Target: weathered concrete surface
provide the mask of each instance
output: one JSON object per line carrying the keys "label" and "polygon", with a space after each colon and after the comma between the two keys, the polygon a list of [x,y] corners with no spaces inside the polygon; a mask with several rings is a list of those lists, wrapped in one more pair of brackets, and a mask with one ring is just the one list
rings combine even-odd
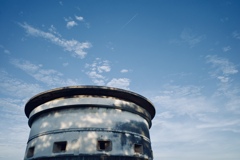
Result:
{"label": "weathered concrete surface", "polygon": [[[151,126],[151,120],[155,113],[154,107],[145,99],[141,96],[131,92],[112,88],[88,86],[78,87],[67,88],[63,88],[45,92],[34,97],[26,104],[25,112],[29,120],[29,125],[31,128],[25,156],[25,160],[32,159],[60,159],[67,159],[71,160],[80,159],[88,160],[101,159],[153,159],[150,139],[149,134],[149,129]],[[150,106],[150,113],[146,107],[142,107],[140,102]],[[83,91],[87,89],[86,93]]]}

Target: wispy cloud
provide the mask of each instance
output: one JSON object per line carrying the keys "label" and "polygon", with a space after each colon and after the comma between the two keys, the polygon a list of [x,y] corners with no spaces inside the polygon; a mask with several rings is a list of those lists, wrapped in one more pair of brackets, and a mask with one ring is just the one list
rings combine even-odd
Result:
{"label": "wispy cloud", "polygon": [[27,138],[29,134],[29,128],[27,125],[27,120],[24,114],[24,106],[28,99],[36,94],[45,90],[37,84],[29,83],[23,81],[15,78],[11,75],[9,75],[5,70],[0,70],[0,95],[1,93],[0,102],[0,127],[1,131],[0,136],[0,148],[2,156],[1,158],[6,159],[12,159],[11,155],[11,151],[14,150],[14,153],[23,158],[26,145]]}
{"label": "wispy cloud", "polygon": [[48,30],[55,35],[58,35],[56,36],[61,37],[61,34],[57,32],[57,29],[53,26],[55,25],[51,25],[49,29]]}
{"label": "wispy cloud", "polygon": [[124,73],[126,73],[130,71],[126,69],[123,69],[119,72]]}
{"label": "wispy cloud", "polygon": [[129,89],[130,81],[130,79],[126,78],[113,78],[112,80],[107,83],[107,86],[120,88],[125,89]]}
{"label": "wispy cloud", "polygon": [[66,62],[62,64],[64,67],[68,66],[69,64],[70,63]]}
{"label": "wispy cloud", "polygon": [[[75,26],[78,26],[78,23],[74,20],[72,19],[74,18],[68,17],[70,18],[65,18],[63,19],[67,22],[66,26],[69,30],[70,29]],[[84,22],[84,18],[81,16],[76,16],[75,14],[75,19],[80,22]]]}
{"label": "wispy cloud", "polygon": [[[232,96],[235,101],[230,100],[227,102],[231,102],[235,103],[235,110],[228,112],[229,118],[225,117],[227,112],[226,108],[226,104],[219,102],[219,97],[207,96],[204,93],[204,87],[189,85],[185,86],[169,85],[165,85],[157,95],[151,99],[157,109],[157,113],[153,121],[153,125],[151,129],[151,136],[153,147],[153,149],[162,148],[167,155],[177,154],[176,158],[180,156],[184,159],[183,153],[187,151],[192,153],[193,158],[197,151],[201,150],[204,153],[208,153],[209,150],[217,152],[222,150],[222,146],[229,140],[221,135],[230,133],[234,141],[226,143],[229,145],[224,149],[227,151],[229,146],[233,147],[237,147],[239,144],[238,136],[240,132],[239,119],[239,106],[239,98],[236,94],[240,92],[235,91],[235,98]],[[185,146],[182,148],[178,149],[179,153],[175,153],[176,142],[180,146]],[[157,157],[161,158],[163,155],[157,153]]]}
{"label": "wispy cloud", "polygon": [[190,46],[190,48],[194,47],[204,39],[205,39],[205,35],[199,35],[201,36],[195,35],[194,35],[190,29],[187,29],[183,30],[180,36],[181,40],[186,43]]}
{"label": "wispy cloud", "polygon": [[236,128],[236,124],[238,126],[239,123],[240,125],[240,120],[233,119],[235,120],[222,120],[217,122],[211,123],[209,123],[197,125],[197,128],[201,128],[208,129],[212,128],[213,129],[217,128],[221,128],[222,131],[227,130],[233,130],[231,131],[240,133],[240,128]]}
{"label": "wispy cloud", "polygon": [[80,84],[78,80],[76,79],[68,79],[70,78],[64,79],[62,73],[52,69],[41,69],[44,67],[41,65],[37,65],[25,60],[14,59],[10,61],[13,65],[27,73],[28,75],[32,76],[36,80],[48,85],[49,86],[63,86],[74,85],[78,85]]}
{"label": "wispy cloud", "polygon": [[171,113],[171,111],[165,111],[157,115],[156,116],[157,119],[170,119],[174,117],[174,115],[175,114]]}
{"label": "wispy cloud", "polygon": [[[0,135],[0,144],[1,155],[0,159],[12,159],[12,152],[10,151],[14,150],[14,154],[16,154],[20,157],[23,157],[24,155],[26,145],[25,144],[27,140],[27,138],[29,134],[29,128],[27,125],[27,120],[24,114],[24,110],[23,105],[24,107],[25,102],[22,97],[19,99],[15,97],[13,98],[2,98],[1,96],[0,101],[0,120],[1,118],[0,125],[1,132]],[[26,90],[22,90],[22,94],[26,94],[23,92]],[[30,85],[29,87],[25,87],[27,88],[31,87]],[[24,97],[27,98],[31,98],[29,97]],[[20,88],[18,89],[22,89],[24,88]]]}
{"label": "wispy cloud", "polygon": [[88,22],[86,22],[85,18],[81,16],[76,16],[75,14],[75,19],[80,22],[84,24],[86,28],[90,29],[88,28],[90,28],[90,23]]}
{"label": "wispy cloud", "polygon": [[84,18],[81,16],[77,16],[75,15],[76,20],[80,21],[84,21]]}
{"label": "wispy cloud", "polygon": [[[162,149],[162,153],[155,153],[155,158],[164,159],[182,159],[182,160],[190,158],[191,159],[195,159],[199,160],[204,159],[205,156],[200,156],[204,154],[210,155],[213,153],[220,153],[224,150],[224,154],[209,156],[209,159],[220,159],[223,157],[227,159],[231,156],[230,160],[235,158],[231,158],[240,155],[235,153],[238,152],[232,149],[234,148],[238,148],[240,142],[238,137],[239,133],[239,128],[234,129],[234,127],[238,126],[237,121],[230,122],[226,122],[225,126],[220,126],[217,128],[203,128],[206,127],[215,127],[208,124],[208,126],[200,125],[194,120],[181,117],[185,120],[180,119],[176,119],[173,121],[165,120],[161,120],[159,124],[151,128],[151,135],[153,150]],[[232,130],[228,130],[232,122]],[[231,135],[231,139],[227,136],[222,135]],[[230,153],[230,154],[225,155],[225,152]],[[221,120],[218,125],[221,125]]]}
{"label": "wispy cloud", "polygon": [[69,30],[70,29],[73,27],[78,25],[77,22],[76,22],[70,17],[66,18],[65,16],[64,19],[67,23],[66,22],[66,26]]}
{"label": "wispy cloud", "polygon": [[213,104],[209,103],[212,102],[201,94],[201,89],[203,88],[196,86],[172,86],[168,85],[163,88],[165,88],[159,94],[152,99],[153,102],[168,110],[169,111],[178,115],[182,115],[195,116],[196,114],[208,112],[216,112],[216,109]]}
{"label": "wispy cloud", "polygon": [[238,31],[234,31],[232,34],[233,38],[240,40],[240,33]]}
{"label": "wispy cloud", "polygon": [[68,30],[69,29],[73,27],[78,25],[75,21],[71,20],[73,21],[68,21],[66,27],[67,25]]}
{"label": "wispy cloud", "polygon": [[236,65],[225,58],[219,57],[215,55],[207,55],[206,58],[207,63],[211,64],[212,70],[210,73],[210,75],[220,81],[220,82],[217,89],[214,94],[214,96],[218,97],[220,99],[224,100],[224,106],[227,110],[232,112],[236,114],[240,114],[240,87],[238,82],[237,84],[235,80],[234,82],[233,74],[234,75],[238,74],[238,70]]}
{"label": "wispy cloud", "polygon": [[226,104],[226,108],[234,113],[239,115],[240,113],[240,90],[239,88],[235,89],[237,90],[237,93],[235,92],[236,93],[232,92],[228,93],[228,95],[227,95],[229,99],[229,100]]}
{"label": "wispy cloud", "polygon": [[126,78],[113,78],[109,81],[105,74],[111,71],[111,69],[110,62],[107,60],[103,60],[99,58],[96,58],[92,64],[86,64],[85,67],[88,71],[86,71],[86,73],[92,81],[94,84],[99,85],[105,85],[109,86],[114,87],[125,89],[130,89],[128,88],[130,84],[130,79]]}
{"label": "wispy cloud", "polygon": [[230,80],[230,76],[238,73],[238,71],[235,65],[227,59],[220,57],[219,57],[215,55],[209,55],[205,57],[208,64],[209,62],[214,70],[211,72],[211,76],[218,79],[223,83],[229,82]]}
{"label": "wispy cloud", "polygon": [[[190,121],[183,123],[176,121],[164,120],[160,120],[158,124],[154,123],[153,129],[151,133],[152,141],[154,143],[160,143],[164,144],[169,143],[183,143],[181,144],[188,143],[196,143],[201,140],[204,141],[204,139],[200,139],[203,133],[199,130],[194,127],[196,123],[192,121]],[[158,131],[154,129],[158,127]]]}
{"label": "wispy cloud", "polygon": [[186,44],[191,48],[195,47],[198,44],[203,41],[206,37],[205,35],[197,35],[193,33],[191,29],[185,29],[181,32],[180,37],[180,39],[176,39],[171,41],[171,43],[173,43],[183,45],[181,44]]}
{"label": "wispy cloud", "polygon": [[27,83],[13,77],[6,72],[7,71],[0,70],[0,90],[1,94],[5,95],[9,95],[13,97],[22,98],[30,97],[44,90],[42,87],[37,84],[35,84]]}
{"label": "wispy cloud", "polygon": [[60,37],[52,33],[42,31],[38,29],[33,27],[26,23],[24,23],[19,25],[23,28],[24,28],[27,33],[32,36],[44,38],[44,39],[48,40],[53,43],[61,47],[65,50],[73,53],[73,56],[83,58],[86,56],[87,52],[83,51],[86,49],[88,49],[92,47],[91,43],[87,42],[80,42],[76,40],[67,40]]}
{"label": "wispy cloud", "polygon": [[3,51],[3,53],[7,54],[11,54],[9,53],[11,52],[2,45],[0,45],[0,49],[4,50]]}
{"label": "wispy cloud", "polygon": [[107,79],[103,74],[107,72],[110,72],[111,71],[110,62],[106,60],[101,60],[100,58],[96,58],[92,64],[86,64],[85,67],[88,71],[86,73],[89,77],[90,78],[92,79],[93,83],[97,84],[98,85],[105,85],[105,83]]}
{"label": "wispy cloud", "polygon": [[229,46],[224,47],[222,48],[223,52],[227,52],[231,50],[231,47]]}

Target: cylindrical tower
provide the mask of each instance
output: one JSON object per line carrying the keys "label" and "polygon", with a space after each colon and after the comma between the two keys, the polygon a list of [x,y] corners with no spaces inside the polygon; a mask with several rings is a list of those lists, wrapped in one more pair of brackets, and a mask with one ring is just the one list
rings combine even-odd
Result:
{"label": "cylindrical tower", "polygon": [[25,114],[29,119],[28,123],[31,129],[26,149],[24,160],[41,160],[45,159],[58,160],[95,160],[99,159],[103,160],[152,160],[153,158],[149,133],[151,125],[151,121],[155,115],[155,108],[146,98],[138,94],[124,90],[115,88],[95,86],[75,86],[71,87],[67,87],[50,90],[39,94],[30,99],[25,106]]}

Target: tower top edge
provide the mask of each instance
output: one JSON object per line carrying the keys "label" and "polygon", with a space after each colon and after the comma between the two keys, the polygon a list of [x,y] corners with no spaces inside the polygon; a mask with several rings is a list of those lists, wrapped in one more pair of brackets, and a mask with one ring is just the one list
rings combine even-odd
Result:
{"label": "tower top edge", "polygon": [[96,96],[104,96],[117,98],[132,102],[138,105],[146,110],[150,114],[152,119],[154,118],[155,114],[155,108],[151,102],[148,99],[141,95],[134,92],[118,88],[113,87],[101,86],[86,85],[82,85],[80,86],[69,86],[58,88],[53,89],[42,92],[34,96],[26,103],[25,108],[25,113],[28,118],[32,110],[42,104],[55,99],[65,97],[69,97],[77,95]]}

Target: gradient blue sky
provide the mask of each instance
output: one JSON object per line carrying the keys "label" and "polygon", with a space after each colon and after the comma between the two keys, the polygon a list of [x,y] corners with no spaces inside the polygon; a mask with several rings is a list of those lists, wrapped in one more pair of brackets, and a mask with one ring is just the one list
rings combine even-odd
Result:
{"label": "gradient blue sky", "polygon": [[156,107],[156,113],[150,133],[155,160],[240,160],[240,78],[239,74],[240,62],[240,0],[122,0],[116,1],[104,0],[72,1],[40,0],[36,1],[28,0],[0,0],[0,155],[0,160],[18,160],[23,159],[29,130],[24,112],[24,105],[31,97],[40,92],[53,88],[72,85],[106,85],[134,91],[150,99]]}

